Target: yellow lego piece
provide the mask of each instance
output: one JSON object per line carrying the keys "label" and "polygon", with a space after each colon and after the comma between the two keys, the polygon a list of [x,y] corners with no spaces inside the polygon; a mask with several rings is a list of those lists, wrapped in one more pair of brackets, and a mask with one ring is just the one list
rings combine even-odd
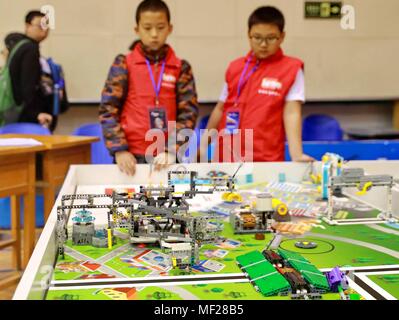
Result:
{"label": "yellow lego piece", "polygon": [[174,192],[173,195],[182,195],[185,193],[183,192]]}
{"label": "yellow lego piece", "polygon": [[222,198],[224,201],[229,202],[237,202],[241,203],[243,200],[241,195],[237,193],[223,193]]}
{"label": "yellow lego piece", "polygon": [[107,229],[108,237],[108,249],[111,250],[112,248],[112,236],[111,229]]}
{"label": "yellow lego piece", "polygon": [[278,205],[283,203],[282,201],[276,198],[273,198],[272,201],[272,208],[275,209]]}
{"label": "yellow lego piece", "polygon": [[[365,183],[362,189],[363,190],[358,191],[357,194],[358,195],[363,195],[367,193],[371,188],[372,186],[372,182],[369,182]],[[358,185],[358,189],[360,186],[361,185]]]}
{"label": "yellow lego piece", "polygon": [[320,174],[314,175],[316,174],[311,174],[310,176],[311,180],[313,183],[314,184],[321,184],[321,176]]}
{"label": "yellow lego piece", "polygon": [[322,157],[322,162],[324,162],[324,163],[329,161],[329,156],[325,155]]}

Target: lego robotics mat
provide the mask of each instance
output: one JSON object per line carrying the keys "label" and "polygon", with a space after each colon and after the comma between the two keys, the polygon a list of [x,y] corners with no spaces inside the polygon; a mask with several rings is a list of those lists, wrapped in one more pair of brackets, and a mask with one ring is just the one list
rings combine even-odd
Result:
{"label": "lego robotics mat", "polygon": [[[189,299],[228,300],[263,299],[267,300],[314,299],[332,300],[399,299],[399,226],[394,219],[385,219],[382,211],[365,202],[341,192],[334,192],[332,202],[322,199],[318,186],[308,181],[297,183],[281,181],[266,181],[254,184],[248,179],[234,185],[222,174],[220,180],[212,180],[210,193],[208,184],[196,178],[197,188],[188,180],[182,182],[171,180],[163,185],[78,186],[73,197],[64,197],[64,210],[59,210],[59,220],[64,223],[57,226],[59,252],[46,297],[49,300],[174,300]],[[332,216],[326,220],[330,208]]]}

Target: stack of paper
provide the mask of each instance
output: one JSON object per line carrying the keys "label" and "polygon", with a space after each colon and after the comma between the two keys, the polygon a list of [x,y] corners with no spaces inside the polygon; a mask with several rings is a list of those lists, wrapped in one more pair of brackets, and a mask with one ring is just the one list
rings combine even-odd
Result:
{"label": "stack of paper", "polygon": [[1,139],[0,137],[0,147],[5,147],[24,146],[37,146],[42,145],[42,143],[36,140],[28,138],[11,138]]}

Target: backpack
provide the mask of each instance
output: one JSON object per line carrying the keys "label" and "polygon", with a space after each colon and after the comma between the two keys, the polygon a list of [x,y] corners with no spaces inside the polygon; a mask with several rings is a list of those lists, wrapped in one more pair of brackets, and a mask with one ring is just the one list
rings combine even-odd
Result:
{"label": "backpack", "polygon": [[[41,86],[41,90],[45,98],[46,102],[52,104],[47,106],[47,112],[51,113],[53,116],[57,116],[61,113],[63,113],[68,110],[69,104],[66,96],[66,92],[64,76],[63,71],[61,65],[55,63],[52,58],[45,59],[42,56],[41,61],[42,67]],[[47,66],[43,65],[46,64]]]}
{"label": "backpack", "polygon": [[62,67],[58,64],[55,63],[52,58],[48,58],[47,61],[49,65],[51,72],[51,76],[53,80],[54,85],[53,88],[54,97],[53,102],[53,115],[58,115],[62,112],[67,111],[65,110],[60,110],[60,105],[61,103],[59,94],[60,90],[64,90],[65,88],[65,82],[63,74]]}
{"label": "backpack", "polygon": [[15,101],[12,88],[12,84],[10,72],[9,67],[14,56],[18,49],[24,44],[29,42],[29,40],[25,39],[18,42],[11,51],[5,66],[0,71],[0,126],[10,123],[17,122],[23,107],[22,105],[17,105]]}

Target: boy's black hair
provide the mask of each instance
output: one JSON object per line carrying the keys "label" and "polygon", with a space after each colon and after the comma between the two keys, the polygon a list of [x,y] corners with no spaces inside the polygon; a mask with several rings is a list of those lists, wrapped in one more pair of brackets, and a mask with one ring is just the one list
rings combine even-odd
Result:
{"label": "boy's black hair", "polygon": [[164,1],[160,0],[143,0],[139,5],[136,11],[136,22],[138,26],[140,19],[142,13],[146,11],[159,12],[163,12],[166,14],[168,22],[169,24],[171,18],[170,11],[167,5]]}
{"label": "boy's black hair", "polygon": [[285,20],[284,16],[281,11],[274,7],[270,6],[262,6],[264,7],[260,7],[253,12],[249,18],[248,22],[249,32],[253,26],[257,24],[271,24],[275,25],[279,28],[280,32],[283,32],[285,27]]}
{"label": "boy's black hair", "polygon": [[37,10],[33,10],[33,11],[28,12],[25,18],[25,23],[31,24],[34,18],[37,17],[43,17],[47,16],[43,13]]}

